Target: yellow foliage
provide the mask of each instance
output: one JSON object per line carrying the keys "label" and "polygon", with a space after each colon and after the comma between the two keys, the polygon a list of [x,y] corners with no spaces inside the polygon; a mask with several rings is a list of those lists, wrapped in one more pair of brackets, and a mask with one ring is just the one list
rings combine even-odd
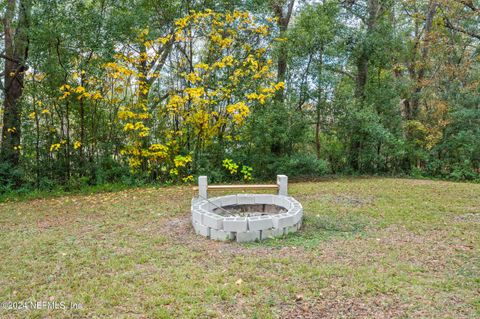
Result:
{"label": "yellow foliage", "polygon": [[50,147],[50,152],[57,151],[58,151],[61,146],[61,144],[59,143],[54,143],[56,144],[52,144]]}
{"label": "yellow foliage", "polygon": [[189,163],[192,161],[192,157],[189,155],[185,156],[177,155],[174,159],[174,163],[175,167],[184,167]]}
{"label": "yellow foliage", "polygon": [[[197,135],[200,141],[199,147],[209,146],[215,139],[223,138],[232,142],[239,139],[236,129],[245,123],[253,105],[264,104],[273,96],[277,90],[283,89],[284,83],[273,83],[274,75],[271,69],[273,62],[269,59],[271,48],[268,37],[271,27],[259,21],[248,12],[238,11],[219,13],[209,10],[199,12],[192,11],[189,15],[177,20],[172,34],[156,38],[148,37],[148,29],[140,30],[136,45],[144,45],[148,50],[139,53],[133,52],[119,53],[115,55],[115,60],[104,65],[109,85],[108,91],[93,90],[78,92],[79,88],[62,90],[62,92],[74,92],[86,99],[107,101],[118,108],[118,119],[122,125],[127,137],[126,147],[120,151],[122,156],[126,156],[132,169],[150,169],[155,165],[160,165],[163,174],[169,174],[177,180],[190,181],[193,177],[187,174],[186,168],[193,158],[189,155],[180,156],[179,152],[184,149],[187,139],[192,140],[192,134]],[[160,75],[160,71],[144,69],[145,63],[153,66],[160,57],[157,49],[170,41],[176,41],[181,47],[190,48],[205,47],[207,54],[200,54],[195,48],[193,62],[181,56],[174,58],[170,75],[172,79],[166,100],[149,87]],[[153,93],[150,99],[145,98],[149,91]],[[158,119],[150,120],[152,116],[158,116]],[[245,96],[245,85],[249,93]]]}
{"label": "yellow foliage", "polygon": [[130,123],[126,123],[124,126],[124,131],[136,130],[135,129],[135,128],[134,124]]}
{"label": "yellow foliage", "polygon": [[75,92],[80,94],[84,92],[85,92],[85,88],[81,86],[78,86],[75,90]]}
{"label": "yellow foliage", "polygon": [[201,81],[201,79],[198,74],[197,74],[193,72],[194,73],[189,73],[189,74],[185,76],[185,79],[193,84],[195,84],[197,82]]}

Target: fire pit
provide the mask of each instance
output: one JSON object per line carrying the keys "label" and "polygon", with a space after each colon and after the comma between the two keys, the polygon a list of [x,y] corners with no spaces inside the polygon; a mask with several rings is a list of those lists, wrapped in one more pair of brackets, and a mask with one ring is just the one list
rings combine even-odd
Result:
{"label": "fire pit", "polygon": [[[207,176],[199,176],[199,196],[192,199],[191,209],[193,226],[197,234],[216,240],[226,241],[233,240],[240,242],[254,241],[277,237],[299,230],[301,226],[303,211],[302,205],[295,199],[287,195],[287,188],[288,178],[284,175],[277,175],[277,185],[217,185],[207,186]],[[207,189],[240,189],[258,189],[263,188],[278,189],[278,194],[239,194],[208,198]]]}

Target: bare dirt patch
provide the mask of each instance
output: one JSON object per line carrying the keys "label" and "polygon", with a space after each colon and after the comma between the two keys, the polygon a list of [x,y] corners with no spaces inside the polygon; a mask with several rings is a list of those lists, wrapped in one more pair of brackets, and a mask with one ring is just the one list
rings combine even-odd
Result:
{"label": "bare dirt patch", "polygon": [[469,213],[462,215],[457,216],[453,219],[458,222],[469,222],[480,223],[480,212],[476,213]]}
{"label": "bare dirt patch", "polygon": [[303,302],[299,302],[291,309],[285,309],[284,314],[281,314],[281,318],[290,319],[315,319],[324,318],[326,319],[333,318],[398,318],[403,316],[408,306],[393,296],[385,295],[379,295],[374,297],[364,298],[353,297],[347,298],[339,296],[332,292],[329,296],[323,299],[319,299]]}
{"label": "bare dirt patch", "polygon": [[335,195],[331,200],[333,203],[338,204],[349,206],[358,207],[362,207],[368,205],[370,205],[374,203],[375,198],[371,196],[361,197],[350,195]]}

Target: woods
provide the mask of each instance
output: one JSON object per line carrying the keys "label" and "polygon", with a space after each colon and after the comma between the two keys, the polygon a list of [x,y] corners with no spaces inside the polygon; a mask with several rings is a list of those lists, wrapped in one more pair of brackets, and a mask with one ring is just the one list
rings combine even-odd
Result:
{"label": "woods", "polygon": [[480,3],[476,1],[419,0],[311,1],[278,0],[250,1],[139,0],[135,1],[7,0],[2,2],[3,36],[2,59],[3,73],[2,87],[0,193],[16,189],[69,189],[108,183],[187,183],[205,172],[215,181],[242,179],[267,179],[279,173],[291,176],[320,176],[328,174],[371,174],[424,176],[469,180],[480,179],[480,33]]}

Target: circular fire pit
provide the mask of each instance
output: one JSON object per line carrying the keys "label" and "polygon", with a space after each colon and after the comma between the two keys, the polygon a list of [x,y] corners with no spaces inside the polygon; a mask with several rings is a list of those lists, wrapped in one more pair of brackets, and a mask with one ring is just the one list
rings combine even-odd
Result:
{"label": "circular fire pit", "polygon": [[301,226],[303,211],[302,205],[292,197],[284,195],[262,194],[240,194],[209,198],[205,196],[200,196],[193,199],[191,209],[193,226],[197,234],[216,240],[226,241],[229,240],[235,240],[238,242],[243,242],[259,240],[281,236],[285,234],[297,231]]}

